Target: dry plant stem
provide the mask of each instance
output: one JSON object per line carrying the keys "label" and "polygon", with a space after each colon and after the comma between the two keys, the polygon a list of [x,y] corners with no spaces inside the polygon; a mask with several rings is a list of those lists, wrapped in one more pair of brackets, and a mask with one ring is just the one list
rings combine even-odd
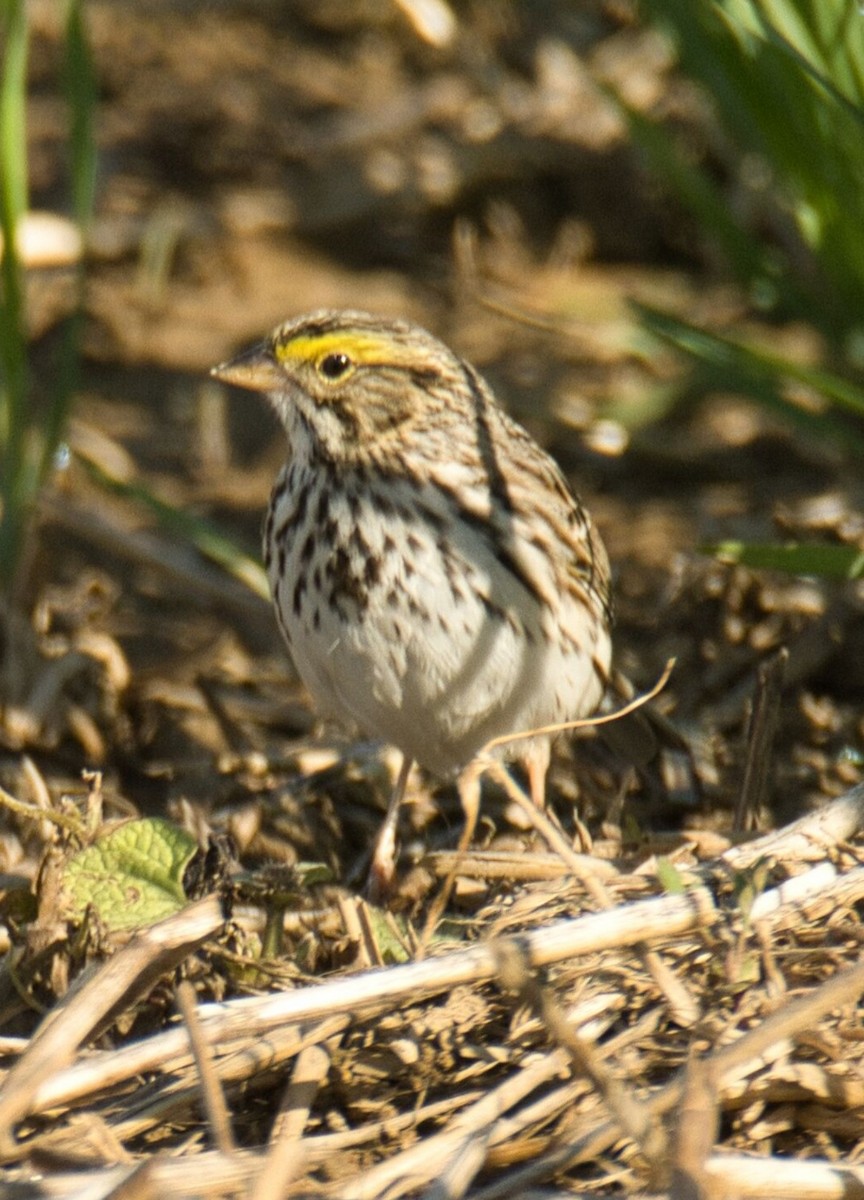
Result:
{"label": "dry plant stem", "polygon": [[733,829],[737,832],[755,829],[758,816],[766,803],[769,771],[772,760],[772,749],[778,725],[786,665],[789,657],[789,651],[784,647],[768,661],[761,664],[758,670],[756,690],[748,732],[748,742],[744,776],[734,818]]}
{"label": "dry plant stem", "polygon": [[669,1186],[671,1197],[686,1197],[690,1200],[706,1200],[712,1193],[710,1182],[706,1177],[705,1164],[715,1144],[719,1130],[719,1103],[717,1093],[711,1088],[703,1062],[693,1056],[687,1066],[683,1097],[674,1126],[674,1141],[671,1160],[666,1159],[665,1171],[656,1172],[651,1182],[656,1186]]}
{"label": "dry plant stem", "polygon": [[512,939],[502,939],[499,946],[499,982],[505,990],[512,991],[537,1014],[556,1043],[566,1052],[577,1071],[586,1076],[603,1097],[607,1107],[616,1118],[621,1128],[639,1147],[646,1160],[653,1165],[663,1161],[667,1155],[666,1139],[661,1125],[653,1118],[647,1105],[638,1099],[629,1088],[611,1075],[603,1060],[590,1041],[576,1032],[549,990],[541,985],[528,967],[518,942]]}
{"label": "dry plant stem", "polygon": [[[475,1200],[481,1197],[525,1195],[532,1185],[549,1179],[569,1164],[584,1160],[593,1153],[598,1154],[621,1136],[618,1123],[587,1118],[575,1107],[584,1095],[585,1082],[580,1080],[563,1086],[543,1084],[535,1095],[530,1095],[516,1107],[484,1124],[476,1125],[476,1140],[485,1150],[485,1164],[497,1170],[501,1168],[509,1150],[525,1132],[534,1148],[535,1160],[525,1167],[510,1166],[500,1184],[478,1189],[475,1181],[478,1154],[458,1140],[437,1143],[438,1161],[432,1181],[446,1180],[452,1196],[469,1186]],[[829,905],[827,912],[833,912],[828,894],[855,898],[864,886],[864,868],[857,868],[836,879],[823,874],[835,870],[831,863],[824,861],[813,869],[784,883],[758,900],[770,899],[767,919],[772,929],[801,919],[803,904],[811,927],[814,910],[818,914],[823,901]],[[717,1083],[722,1084],[725,1105],[739,1097],[749,1084],[749,1074],[757,1069],[759,1081],[765,1081],[765,1062],[788,1054],[789,1030],[778,1026],[776,1015],[766,1019],[771,1042],[767,1050],[749,1034],[702,1061],[710,1084],[717,1093]],[[246,1041],[246,1050],[237,1049],[230,1057],[236,1068],[234,1078],[247,1077],[256,1070],[251,1064],[252,1052],[270,1040],[272,1045],[289,1032],[294,1039],[292,1052],[296,1055],[301,1040],[290,1027],[286,1028],[272,1011],[273,1021],[262,1020],[263,1010],[248,1007],[250,1001],[241,1001],[239,1005],[214,1005],[202,1010],[204,1036],[213,1040],[224,1040],[224,1034],[245,1027],[251,1035]],[[230,1160],[212,1155],[195,1155],[191,1171],[182,1161],[173,1162],[168,1166],[158,1161],[154,1164],[155,1194],[178,1193],[186,1186],[186,1195],[223,1194],[227,1178],[240,1179],[245,1170],[248,1185],[263,1165],[260,1156],[252,1161],[239,1154]],[[826,813],[796,824],[791,842],[805,862],[817,854],[824,859],[827,846],[848,838],[860,822],[860,794],[857,790],[831,805]],[[358,1130],[336,1135],[327,1134],[303,1139],[302,1146],[306,1153],[305,1172],[314,1164],[323,1161],[339,1146],[367,1141],[386,1125],[388,1136],[392,1136],[391,1122],[386,1121]],[[82,1062],[64,1074],[69,1078],[86,1067],[91,1083],[98,1076],[103,1087],[110,1070],[113,1081],[132,1078],[137,1074],[136,1063],[142,1071],[148,1069],[147,1063],[128,1057],[125,1049],[107,1054],[92,1055],[94,1062]],[[861,1177],[828,1166],[822,1173],[822,1182],[829,1185],[828,1191],[813,1190],[812,1195],[860,1195]],[[653,1117],[682,1106],[686,1102],[685,1081],[679,1077],[660,1093],[645,1105]],[[544,1143],[536,1138],[536,1130],[559,1117],[565,1107],[575,1109],[570,1134],[562,1127],[556,1138],[555,1149],[539,1156]],[[799,1030],[806,1032],[815,1026],[820,1012],[843,1007],[843,996],[835,993],[825,997],[821,990],[813,995],[821,1006],[818,1011],[808,1008],[795,1014]],[[186,1060],[179,1066],[186,1071],[186,1079],[191,1079],[194,1070],[188,1060],[188,1040],[181,1028],[155,1038],[142,1048],[151,1053],[156,1046],[167,1053],[170,1044],[162,1039],[174,1033],[182,1035],[174,1052]],[[393,968],[386,971],[371,972],[343,981],[349,985],[378,976],[379,997],[384,994],[391,978],[404,982],[403,968]],[[825,1103],[836,1103],[839,1093],[827,1084],[812,1080],[802,1080],[800,1086]],[[459,1104],[471,1103],[476,1118],[476,1094],[449,1098],[449,1107],[440,1108],[432,1117],[437,1120],[448,1119]],[[341,1003],[334,1003],[333,1008],[347,1024],[356,1010],[354,999],[347,990],[341,990]],[[106,1183],[124,1179],[127,1173],[118,1174],[112,1170],[88,1179],[104,1196]],[[848,1091],[848,1081],[842,1081],[846,1087],[840,1100],[849,1108],[858,1104],[854,1092]],[[220,1176],[204,1172],[201,1165],[221,1161],[224,1173]],[[453,955],[420,964],[425,972],[441,963],[453,965]],[[178,1073],[178,1060],[157,1061],[155,1067]],[[67,1184],[66,1194],[80,1196],[81,1178],[77,1175],[75,1181]],[[132,1124],[123,1120],[121,1112],[121,1121],[110,1127],[121,1138]],[[405,1114],[400,1128],[410,1127],[422,1114]],[[714,1155],[705,1164],[706,1173],[714,1171],[716,1161],[725,1162],[723,1156]],[[749,1194],[772,1195],[774,1190],[763,1181],[761,1189],[752,1189]],[[812,1194],[804,1190],[784,1190],[781,1185],[777,1194],[795,1196]],[[703,1152],[701,1147],[689,1159],[679,1160],[679,1166],[689,1166],[692,1159],[698,1162]],[[420,1179],[414,1191],[421,1190],[425,1161],[415,1161]],[[728,1055],[747,1053],[743,1066],[734,1064]],[[617,1038],[604,1047],[604,1054],[615,1057]],[[644,926],[635,926],[630,945],[644,935]],[[387,997],[375,1006],[380,1010],[392,1009],[394,1003]],[[405,1194],[400,1184],[407,1176],[398,1175],[393,1195]],[[323,1034],[318,1026],[307,1035],[318,1040],[333,1033]],[[177,1082],[175,1078],[168,1083],[175,1101],[178,1095]],[[756,858],[760,856],[758,843],[745,848]],[[185,1086],[184,1102],[188,1107],[192,1093],[191,1086]],[[655,1004],[649,1012],[656,1021],[662,1006]],[[629,911],[642,910],[644,922],[645,905],[626,905]],[[734,1184],[726,1190],[748,1195],[747,1189],[737,1189]],[[226,1061],[224,1057],[218,1065],[222,1078]],[[839,860],[838,866],[849,863],[845,853]],[[74,1133],[70,1128],[66,1143],[70,1146]],[[280,1001],[283,997],[267,997],[264,1002]],[[606,913],[589,920],[608,920]],[[789,885],[794,885],[795,895],[791,903],[787,899],[793,893]],[[311,988],[311,992],[317,996],[321,988]],[[673,1087],[680,1083],[681,1090],[676,1094]],[[781,905],[775,911],[775,896]],[[224,1022],[221,1028],[215,1023],[217,1019]],[[818,894],[813,895],[814,886],[818,886]],[[797,891],[804,886],[803,897]],[[779,1015],[786,1019],[788,1010]],[[412,1167],[403,1160],[402,1167]],[[280,1052],[277,1060],[285,1061]],[[269,1065],[262,1060],[264,1071]]]}
{"label": "dry plant stem", "polygon": [[177,1007],[186,1025],[190,1045],[200,1077],[204,1107],[213,1132],[216,1147],[225,1154],[231,1154],[236,1148],[231,1129],[230,1117],[218,1076],[214,1066],[211,1047],[203,1036],[197,1014],[196,998],[194,989],[187,979],[178,984],[176,992]]}
{"label": "dry plant stem", "polygon": [[155,1178],[155,1161],[151,1159],[141,1162],[115,1186],[103,1194],[105,1200],[159,1200],[159,1193]]}
{"label": "dry plant stem", "polygon": [[484,1093],[477,1088],[468,1092],[451,1096],[446,1099],[427,1104],[407,1112],[387,1117],[336,1133],[321,1134],[305,1138],[304,1147],[310,1164],[326,1163],[334,1153],[379,1141],[383,1138],[394,1139],[403,1132],[417,1127],[428,1121],[439,1122],[445,1117],[478,1101]]}
{"label": "dry plant stem", "polygon": [[[372,1007],[389,1008],[403,996],[427,996],[456,984],[488,978],[493,971],[481,946],[422,964],[376,972],[284,996],[269,996],[202,1008],[205,1036],[212,1040],[235,1040],[243,1060],[234,1059],[239,1077],[267,1068],[266,1055],[257,1067],[246,1061],[252,1049],[265,1049],[262,1033],[276,1039],[281,1024],[304,1018],[310,1008],[316,1013],[336,1012],[346,1023],[352,1010],[369,1013]],[[180,1068],[188,1053],[185,1030],[170,1030],[139,1043],[104,1054],[97,1052],[71,1068],[61,1069],[37,1087],[31,1110],[38,1111],[93,1095],[143,1072]],[[792,846],[807,858],[826,851],[826,842],[850,838],[863,816],[864,788],[856,788],[821,812],[795,824],[785,838],[776,834],[743,848],[752,857],[760,857],[762,845]],[[696,928],[714,917],[709,901],[701,919],[682,898],[664,898],[621,907],[613,923],[631,917],[631,943],[648,927],[660,936],[675,936],[677,929],[667,921],[671,914],[681,930]],[[604,932],[605,914],[560,924],[531,936],[535,962],[556,960],[553,943],[560,939],[558,957],[611,944]],[[832,893],[842,902],[860,895],[864,886],[864,869],[856,869],[833,883]],[[801,912],[798,900],[771,915],[772,925],[784,924]],[[286,1056],[300,1049],[303,1037],[291,1031]],[[831,899],[823,885],[822,893],[809,901],[810,907]],[[772,900],[772,893],[765,893],[759,902]],[[570,945],[568,928],[578,936]],[[226,1079],[226,1068],[220,1064],[221,1077]]]}
{"label": "dry plant stem", "polygon": [[[467,1146],[457,1139],[454,1144],[452,1136],[456,1123],[440,1135],[439,1149],[442,1156],[450,1145],[455,1145],[453,1156],[425,1196],[424,1200],[444,1196],[448,1198],[463,1195],[494,1151],[510,1146],[526,1130],[544,1126],[568,1109],[572,1109],[586,1085],[582,1079],[570,1080],[562,1086],[548,1091],[546,1087],[535,1101],[520,1103],[511,1116],[502,1109],[486,1125],[481,1123],[489,1116],[479,1100],[459,1121],[468,1125],[472,1143]],[[638,1031],[627,1031],[606,1046],[606,1053],[612,1057],[631,1036],[647,1035],[657,1022],[655,1014],[649,1014],[638,1023]],[[560,1060],[560,1050],[554,1050],[541,1061],[552,1071]],[[476,1151],[485,1146],[486,1157],[478,1163]],[[445,1180],[450,1190],[441,1191]],[[508,1197],[522,1193],[511,1192]],[[473,1136],[470,1129],[477,1129]]]}
{"label": "dry plant stem", "polygon": [[[208,1006],[200,1010],[204,1036],[210,1041],[234,1041],[238,1049],[218,1061],[220,1077],[244,1078],[271,1065],[262,1056],[260,1068],[253,1066],[254,1050],[286,1042],[273,1061],[284,1061],[310,1041],[333,1035],[332,1024],[324,1034],[318,1025],[301,1037],[289,1024],[301,1014],[300,1006],[333,1012],[346,1024],[356,1013],[390,1009],[402,996],[421,997],[460,983],[490,977],[484,946],[426,962],[358,975],[335,984],[326,984],[300,992]],[[172,1055],[188,1061],[188,1038],[184,1029],[174,1029],[143,1042],[108,1053],[97,1053],[41,1085],[30,1108],[35,1111],[54,1106],[69,1097],[87,1097],[113,1083],[134,1078],[139,1072],[184,1069]],[[550,930],[541,930],[526,937],[532,965],[610,944],[609,931],[618,928],[618,944],[636,944],[643,936],[652,913],[665,918],[675,911],[683,932],[700,924],[692,912],[685,921],[676,907],[686,899],[677,897],[659,899],[620,907],[618,913],[597,915],[551,926],[552,943],[546,941]],[[819,813],[797,823],[782,836],[774,835],[740,849],[757,859],[765,848],[782,853],[790,846],[804,862],[849,838],[861,823],[864,788],[857,788]],[[809,914],[831,895],[856,898],[864,885],[864,868],[857,868],[836,880],[821,879],[820,872],[835,870],[825,862],[758,899],[771,902],[767,915],[773,928],[798,919],[803,901],[798,895],[788,904],[787,890],[805,885],[804,898]],[[586,1135],[538,1161],[539,1178],[546,1177],[557,1161],[567,1162],[609,1145],[620,1134],[617,1123],[605,1122],[590,1129]],[[149,1106],[146,1126],[139,1117],[113,1127],[119,1137],[137,1125],[150,1128],[153,1110],[163,1105],[190,1104],[192,1084],[172,1079],[162,1093],[164,1100]],[[751,1059],[761,1053],[749,1034],[720,1053],[749,1053]],[[769,1024],[773,1052],[787,1034]],[[577,941],[554,952],[554,941],[572,937],[576,926]],[[797,1026],[806,1029],[814,1023],[814,1013],[808,1009]],[[651,929],[659,936],[677,933],[659,921]],[[307,1149],[315,1158],[325,1147],[308,1138]],[[739,1075],[721,1080],[727,1090],[737,1088]],[[825,1001],[830,1008],[841,1003],[834,994]],[[673,1092],[664,1107],[681,1102]],[[616,923],[625,918],[628,939]],[[732,1070],[728,1056],[717,1061]],[[715,915],[708,902],[705,921]],[[594,945],[584,938],[594,928]],[[775,894],[782,906],[773,912]],[[813,897],[814,882],[819,882],[819,893]]]}
{"label": "dry plant stem", "polygon": [[[88,1152],[93,1161],[134,1164],[138,1161],[133,1153],[126,1148],[107,1120],[99,1112],[85,1112],[70,1123],[70,1157],[74,1159],[84,1157]],[[83,1144],[86,1140],[87,1152],[83,1152]],[[30,1147],[28,1146],[28,1159]]]}
{"label": "dry plant stem", "polygon": [[331,1061],[330,1052],[323,1045],[309,1046],[297,1057],[291,1079],[283,1095],[272,1129],[269,1149],[260,1173],[251,1192],[250,1200],[281,1200],[289,1183],[297,1177],[307,1160],[306,1145],[301,1141],[311,1105],[321,1085],[327,1077]]}
{"label": "dry plant stem", "polygon": [[224,923],[220,900],[211,896],[189,906],[176,915],[134,935],[128,944],[94,972],[86,970],[44,1021],[32,1039],[28,1048],[6,1077],[0,1097],[0,1153],[7,1154],[14,1152],[13,1127],[29,1110],[41,1085],[55,1078],[64,1066],[72,1061],[78,1048],[110,1024],[113,1019],[163,975],[171,971],[190,953],[211,937]]}
{"label": "dry plant stem", "polygon": [[[287,1064],[310,1045],[325,1041],[334,1033],[341,1033],[351,1021],[345,1014],[314,1025],[304,1036],[296,1028],[278,1029],[261,1038],[239,1050],[220,1046],[222,1052],[215,1065],[222,1085],[231,1092],[234,1085],[246,1085],[251,1080],[261,1083],[266,1077],[280,1076],[282,1064]],[[192,1064],[172,1062],[166,1069],[172,1072],[155,1087],[151,1086],[146,1097],[139,1106],[125,1109],[113,1127],[122,1139],[129,1140],[165,1124],[186,1117],[198,1104],[199,1090],[193,1077]]]}
{"label": "dry plant stem", "polygon": [[[824,886],[807,906],[807,912],[820,911],[828,913],[832,904],[836,907],[842,904],[848,906],[858,903],[864,896],[864,867],[859,867],[834,880],[830,889]],[[772,925],[776,929],[785,929],[795,918],[795,906],[791,905]]]}
{"label": "dry plant stem", "polygon": [[623,718],[643,707],[658,695],[665,687],[677,661],[671,657],[666,663],[663,671],[657,681],[648,692],[638,695],[613,712],[601,715],[569,720],[516,732],[512,732],[490,739],[478,755],[478,759],[487,758],[492,750],[502,745],[539,736],[551,736],[584,728],[595,728],[614,724]]}
{"label": "dry plant stem", "polygon": [[50,791],[44,778],[36,764],[30,756],[25,754],[21,759],[22,773],[29,787],[36,806],[46,814],[46,818],[39,825],[38,834],[41,841],[45,843],[50,840],[51,828],[47,816],[53,808],[53,803]]}
{"label": "dry plant stem", "polygon": [[39,823],[43,825],[47,821],[51,821],[52,825],[61,827],[67,832],[75,836],[80,836],[84,828],[83,822],[77,815],[73,816],[60,809],[52,808],[47,811],[40,807],[28,804],[17,799],[0,786],[0,806],[26,821]]}
{"label": "dry plant stem", "polygon": [[[784,1007],[748,1033],[704,1059],[706,1086],[719,1096],[727,1076],[738,1074],[750,1064],[755,1064],[774,1045],[813,1027],[822,1016],[855,1000],[864,992],[864,962],[840,973],[811,993],[790,1002],[784,999]],[[569,1145],[561,1146],[535,1162],[513,1172],[503,1184],[498,1182],[477,1192],[474,1200],[503,1200],[559,1171],[565,1170],[603,1154],[620,1136],[618,1121],[609,1120],[593,1125]],[[681,1105],[686,1089],[686,1067],[646,1103],[655,1117],[664,1114]]]}
{"label": "dry plant stem", "polygon": [[839,878],[833,864],[824,862],[800,875],[792,876],[777,887],[768,890],[755,898],[749,915],[752,921],[761,921],[783,909],[783,920],[772,923],[772,928],[787,926],[803,908],[814,900],[833,894],[841,884],[848,889],[861,885],[861,869],[850,872]]}
{"label": "dry plant stem", "polygon": [[817,812],[807,814],[784,828],[726,851],[718,860],[738,870],[751,865],[761,858],[771,858],[781,861],[811,861],[824,859],[828,850],[849,839],[864,826],[864,784],[859,784]]}
{"label": "dry plant stem", "polygon": [[[391,1116],[337,1133],[318,1134],[304,1139],[302,1147],[308,1169],[328,1161],[333,1154],[386,1138],[392,1141],[406,1130],[429,1121],[440,1122],[454,1112],[478,1101],[484,1092],[474,1089],[405,1113]],[[110,1129],[116,1139],[130,1140],[173,1121],[186,1119],[197,1099],[196,1088],[186,1083],[192,1068],[175,1062],[170,1064],[171,1074],[181,1076],[164,1084],[138,1111],[130,1113],[125,1105],[118,1117],[112,1118]],[[580,1079],[554,1091],[545,1091],[538,1099],[520,1107],[516,1113],[497,1122],[492,1142],[496,1146],[508,1146],[528,1128],[545,1125],[573,1106],[587,1085]],[[285,1031],[275,1030],[255,1044],[266,1042],[273,1049],[267,1056],[244,1053],[242,1063],[236,1063],[238,1055],[229,1051],[218,1065],[223,1082],[261,1080],[263,1072],[272,1075],[280,1063],[297,1054],[297,1039],[284,1038]],[[612,1059],[627,1046],[652,1035],[660,1023],[660,1012],[655,1008],[637,1020],[635,1024],[605,1044],[604,1053]],[[48,1131],[27,1143],[27,1151],[41,1150],[58,1155],[76,1138],[74,1133],[61,1130]],[[350,1022],[344,1014],[318,1026],[314,1033],[319,1044],[332,1041]],[[590,1021],[590,1014],[581,1017],[570,1015],[572,1022]],[[229,1076],[228,1065],[234,1065]]]}
{"label": "dry plant stem", "polygon": [[[783,1007],[736,1041],[707,1056],[705,1061],[709,1085],[717,1091],[727,1076],[748,1066],[759,1058],[778,1042],[814,1028],[818,1020],[828,1012],[857,1000],[864,991],[864,963],[858,963],[853,967],[843,970],[811,992],[790,1001],[784,997]],[[683,1080],[680,1076],[658,1094],[654,1102],[660,1101],[669,1091],[669,1101],[662,1106],[664,1111],[678,1101]]]}
{"label": "dry plant stem", "polygon": [[[800,1092],[809,1094],[815,1102],[822,1102],[835,1108],[857,1109],[864,1106],[864,1079],[848,1079],[840,1077],[825,1066],[821,1066],[814,1062],[789,1061],[782,1051],[760,1082],[762,1096],[775,1085],[798,1088]],[[754,1096],[750,1078],[743,1075],[727,1087],[728,1096],[737,1104]],[[799,1035],[799,1044],[811,1044],[819,1051],[825,1053],[827,1048],[816,1032],[811,1039],[805,1034]]]}
{"label": "dry plant stem", "polygon": [[[572,871],[558,855],[535,852],[488,850],[472,849],[459,860],[459,873],[470,878],[489,881],[505,879],[511,882],[528,882],[549,881],[572,875]],[[573,852],[580,871],[593,870],[597,877],[607,881],[617,877],[622,873],[613,862]],[[439,877],[446,877],[450,872],[456,858],[455,851],[437,851],[425,856],[424,860]]]}
{"label": "dry plant stem", "polygon": [[[46,1177],[38,1195],[61,1200],[77,1200],[81,1197],[156,1197],[173,1196],[202,1198],[241,1194],[253,1182],[261,1157],[244,1151],[228,1158],[213,1150],[182,1158],[159,1156],[131,1171],[126,1167],[112,1167],[91,1171],[78,1171]],[[864,1167],[820,1159],[786,1159],[773,1156],[716,1153],[706,1160],[705,1173],[724,1194],[751,1200],[864,1200]],[[528,1195],[527,1191],[516,1193],[511,1182],[472,1193],[477,1200]],[[121,1191],[127,1183],[147,1190]],[[543,1191],[545,1197],[571,1194]]]}
{"label": "dry plant stem", "polygon": [[[453,1120],[447,1128],[368,1170],[361,1179],[354,1179],[347,1188],[343,1183],[324,1192],[332,1200],[373,1200],[384,1194],[396,1196],[416,1189],[441,1176],[443,1165],[461,1162],[465,1168],[472,1164],[475,1172],[482,1165],[489,1133],[495,1121],[511,1108],[516,1106],[536,1089],[567,1069],[567,1056],[562,1052],[556,1051],[532,1063],[492,1090]],[[469,1152],[472,1145],[481,1151],[479,1156]],[[451,1189],[446,1195],[454,1196],[465,1193]]]}
{"label": "dry plant stem", "polygon": [[495,760],[486,760],[481,765],[506,792],[508,796],[523,812],[537,831],[565,863],[570,873],[582,883],[591,898],[606,911],[614,906],[612,899],[593,869],[591,856],[577,854],[567,842],[561,831],[518,785],[504,766]]}
{"label": "dry plant stem", "polygon": [[353,897],[339,897],[337,902],[347,936],[358,946],[356,965],[361,968],[365,967],[382,966],[383,962],[369,917],[368,907],[362,899]]}
{"label": "dry plant stem", "polygon": [[765,1200],[864,1200],[864,1167],[841,1162],[801,1158],[789,1159],[751,1155],[718,1153],[711,1156],[705,1163],[706,1174],[722,1194],[746,1200]]}
{"label": "dry plant stem", "polygon": [[[307,1045],[319,1043],[342,1032],[351,1022],[350,1014],[343,1013],[325,1020],[299,1027],[291,1025],[274,1028],[259,1036],[220,1043],[216,1067],[223,1086],[230,1091],[233,1084],[244,1085],[251,1079],[259,1081],[278,1072],[283,1064],[295,1058]],[[161,1074],[155,1077],[139,1102],[127,1104],[113,1126],[120,1139],[139,1137],[160,1125],[179,1119],[193,1110],[198,1103],[200,1091],[192,1059],[188,1054],[188,1037],[160,1067]],[[107,1052],[94,1063],[91,1055],[68,1070],[76,1094],[70,1104],[86,1105],[115,1085],[128,1086],[138,1075],[126,1069],[125,1063],[116,1064]]]}
{"label": "dry plant stem", "polygon": [[[495,976],[498,962],[492,946],[482,943],[420,962],[366,972],[301,990],[199,1006],[199,1014],[206,1038],[221,1042],[264,1035],[277,1026],[334,1016],[355,1016],[389,1008],[406,998],[416,1001],[462,984],[485,982]],[[718,916],[709,892],[696,887],[684,895],[661,897],[620,906],[614,911],[563,920],[520,936],[530,966],[536,967],[609,948],[631,945],[647,938],[667,938],[709,926]],[[92,1054],[88,1062],[66,1071],[56,1070],[32,1089],[35,1112],[86,1095],[97,1079],[104,1085],[106,1066],[115,1081],[144,1072],[162,1069],[166,1061],[188,1048],[185,1030],[169,1030],[103,1055]]]}
{"label": "dry plant stem", "polygon": [[272,1127],[270,1139],[271,1150],[276,1148],[277,1144],[297,1140],[302,1134],[314,1098],[327,1076],[332,1059],[331,1048],[317,1044],[306,1048],[297,1057],[291,1079],[285,1090]]}
{"label": "dry plant stem", "polygon": [[[222,1200],[229,1196],[243,1196],[260,1166],[260,1156],[241,1150],[228,1157],[217,1151],[207,1151],[182,1157],[158,1155],[133,1167],[115,1166],[89,1171],[81,1169],[44,1177],[43,1190],[26,1194],[58,1200],[101,1200],[127,1195],[146,1196],[148,1200],[163,1200],[167,1197],[183,1197],[204,1200],[209,1196]],[[128,1183],[138,1187],[146,1184],[148,1191],[127,1192],[120,1190]]]}
{"label": "dry plant stem", "polygon": [[788,990],[785,978],[777,963],[773,938],[773,931],[768,922],[753,919],[752,927],[753,935],[759,947],[761,955],[762,970],[766,983],[766,994],[770,997],[778,997],[784,995]]}
{"label": "dry plant stem", "polygon": [[[550,819],[521,789],[504,766],[491,759],[484,764],[490,774],[506,791],[511,800],[517,804],[554,851],[560,854],[576,878],[582,882],[592,899],[605,911],[616,907],[602,881],[589,865],[585,867],[585,857],[576,854]],[[642,944],[638,948],[645,965],[657,986],[666,997],[675,1020],[683,1026],[692,1026],[699,1018],[699,1009],[686,987],[664,963],[658,953]]]}
{"label": "dry plant stem", "polygon": [[[326,1163],[337,1153],[387,1138],[394,1139],[403,1132],[417,1127],[428,1121],[438,1121],[454,1112],[478,1101],[484,1093],[474,1090],[404,1113],[375,1121],[339,1132],[306,1137],[299,1146],[299,1152],[303,1157],[302,1166],[307,1169]],[[562,1089],[552,1097],[544,1096],[541,1102],[544,1111],[538,1113],[537,1107],[529,1106],[531,1120],[557,1115],[567,1098],[562,1098]],[[292,1164],[291,1178],[297,1177],[295,1167],[302,1164]],[[259,1160],[262,1175],[265,1169],[264,1162]],[[261,1200],[256,1194],[251,1200]],[[566,1095],[573,1095],[570,1087]],[[520,1108],[520,1117],[525,1110]],[[277,1153],[281,1156],[281,1147]]]}

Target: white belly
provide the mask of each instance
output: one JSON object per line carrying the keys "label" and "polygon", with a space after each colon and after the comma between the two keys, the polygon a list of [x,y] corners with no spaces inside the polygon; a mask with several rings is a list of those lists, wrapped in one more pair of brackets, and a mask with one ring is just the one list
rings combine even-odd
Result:
{"label": "white belly", "polygon": [[[299,673],[320,711],[393,744],[438,775],[445,776],[467,763],[491,738],[585,715],[595,708],[603,691],[596,664],[608,668],[610,648],[605,622],[587,618],[584,646],[556,635],[557,621],[498,559],[482,530],[466,525],[442,527],[445,512],[431,489],[427,495],[403,483],[387,494],[390,501],[380,510],[374,496],[347,497],[332,491],[324,498],[310,491],[300,521],[296,520],[296,491],[284,493],[274,514],[273,529],[285,528],[283,559],[274,553],[268,571],[279,620]],[[418,498],[428,508],[432,520],[415,516]],[[579,604],[578,598],[561,596],[560,604]]]}

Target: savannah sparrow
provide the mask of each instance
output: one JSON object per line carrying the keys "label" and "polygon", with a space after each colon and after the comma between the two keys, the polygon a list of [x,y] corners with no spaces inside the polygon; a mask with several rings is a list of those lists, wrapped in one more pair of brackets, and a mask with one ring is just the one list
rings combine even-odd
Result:
{"label": "savannah sparrow", "polygon": [[[264,532],[264,554],[278,621],[297,668],[320,712],[399,747],[404,763],[373,858],[373,879],[385,886],[393,876],[396,818],[412,760],[442,778],[461,771],[492,738],[585,716],[597,706],[606,686],[610,659],[610,584],[607,554],[592,521],[550,457],[497,404],[490,389],[474,368],[417,325],[358,312],[322,310],[287,321],[260,344],[212,370],[223,382],[266,393],[288,434],[289,457],[272,491]],[[548,736],[505,744],[502,755],[524,762],[535,802],[542,803],[549,756]]]}

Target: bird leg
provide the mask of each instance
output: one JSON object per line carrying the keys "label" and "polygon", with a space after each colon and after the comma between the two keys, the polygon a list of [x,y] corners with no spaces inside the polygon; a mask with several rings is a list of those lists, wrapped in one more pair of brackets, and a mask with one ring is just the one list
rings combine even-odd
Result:
{"label": "bird leg", "polygon": [[469,846],[477,825],[481,797],[480,778],[483,768],[483,760],[475,759],[459,776],[457,784],[460,801],[463,811],[465,822],[451,867],[438,894],[431,906],[426,919],[418,948],[418,960],[425,956],[425,951],[443,914],[453,890],[462,858]]}
{"label": "bird leg", "polygon": [[[550,744],[546,743],[542,748],[536,746],[525,757],[523,762],[528,778],[530,797],[535,806],[542,812],[546,811],[545,782],[551,755]],[[574,810],[574,823],[580,850],[590,854],[592,847],[592,841],[589,831],[580,818],[578,812]]]}
{"label": "bird leg", "polygon": [[531,798],[536,807],[542,811],[545,810],[545,785],[550,756],[548,748],[545,753],[536,751],[527,756],[524,764],[528,775],[529,790]]}
{"label": "bird leg", "polygon": [[395,876],[396,840],[399,813],[405,793],[413,760],[407,753],[403,757],[396,783],[391,795],[384,821],[378,834],[373,852],[367,889],[370,899],[378,900],[389,891]]}

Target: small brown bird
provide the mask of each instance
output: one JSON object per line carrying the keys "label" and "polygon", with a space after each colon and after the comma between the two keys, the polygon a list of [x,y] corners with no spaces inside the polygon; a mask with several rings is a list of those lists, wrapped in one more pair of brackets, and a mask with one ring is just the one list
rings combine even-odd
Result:
{"label": "small brown bird", "polygon": [[[212,370],[219,380],[267,394],[287,433],[289,456],[273,488],[264,533],[264,555],[279,624],[297,669],[321,713],[395,745],[403,752],[403,766],[373,857],[372,876],[380,888],[393,879],[397,814],[413,760],[443,779],[462,771],[492,738],[587,716],[597,707],[606,686],[610,661],[610,581],[607,555],[590,517],[551,458],[498,406],[488,385],[473,367],[416,324],[357,312],[322,310],[288,321],[257,346]],[[546,736],[505,744],[499,753],[525,763],[534,801],[542,803],[550,750]]]}

